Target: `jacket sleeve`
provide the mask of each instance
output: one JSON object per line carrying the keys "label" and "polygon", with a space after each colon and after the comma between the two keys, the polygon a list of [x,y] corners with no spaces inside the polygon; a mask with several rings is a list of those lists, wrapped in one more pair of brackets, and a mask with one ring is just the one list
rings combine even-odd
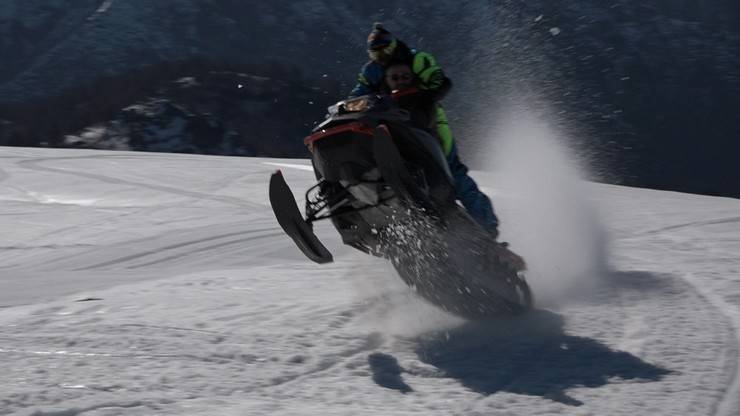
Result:
{"label": "jacket sleeve", "polygon": [[451,88],[452,87],[452,83],[450,79],[445,76],[441,85],[436,89],[430,89],[428,88],[419,90],[419,95],[424,98],[422,99],[429,100],[434,102],[438,102],[443,100]]}
{"label": "jacket sleeve", "polygon": [[451,81],[444,73],[441,67],[436,63],[436,59],[430,54],[426,52],[420,51],[415,54],[412,67],[413,71],[417,76],[420,82],[421,89],[428,91],[431,96],[434,100],[439,101],[443,99],[452,87]]}
{"label": "jacket sleeve", "polygon": [[363,66],[358,76],[357,83],[350,93],[348,97],[355,97],[380,92],[384,74],[384,70],[381,65],[373,62],[369,62]]}

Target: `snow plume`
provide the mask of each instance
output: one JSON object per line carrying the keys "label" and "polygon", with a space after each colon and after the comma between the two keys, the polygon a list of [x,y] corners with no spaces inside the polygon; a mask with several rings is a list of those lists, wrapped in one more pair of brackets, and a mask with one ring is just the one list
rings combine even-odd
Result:
{"label": "snow plume", "polygon": [[517,295],[505,280],[514,276],[515,270],[502,263],[496,252],[496,247],[491,236],[462,212],[456,211],[446,213],[444,226],[421,210],[411,209],[406,212],[398,212],[395,222],[379,231],[379,247],[392,263],[399,278],[409,286],[418,299],[424,299],[438,307],[437,314],[431,314],[428,305],[403,299],[396,293],[389,293],[382,307],[383,311],[394,310],[394,315],[403,317],[404,324],[393,323],[395,327],[403,327],[401,333],[411,333],[442,329],[460,320],[451,320],[449,315],[442,314],[441,309],[453,315],[476,319],[510,313],[512,308],[503,299],[518,302]]}
{"label": "snow plume", "polygon": [[[352,264],[352,274],[347,276],[348,280],[352,282],[358,299],[369,306],[362,322],[369,332],[375,332],[390,336],[414,337],[424,333],[447,329],[459,323],[460,319],[448,314],[424,300],[411,288],[402,281],[397,272],[389,261],[369,258],[365,260],[358,260]],[[355,273],[359,267],[363,270],[363,279],[357,279]]]}
{"label": "snow plume", "polygon": [[605,275],[607,260],[607,236],[593,200],[589,199],[589,184],[583,180],[586,172],[567,145],[561,128],[548,117],[546,111],[519,102],[509,106],[509,110],[498,116],[491,133],[494,137],[486,153],[490,171],[496,172],[490,184],[502,192],[499,199],[494,192],[493,201],[501,220],[503,239],[512,243],[512,248],[526,258],[528,265],[528,280],[540,305],[558,304],[569,298],[574,290],[590,287]]}
{"label": "snow plume", "polygon": [[99,7],[96,11],[96,13],[104,13],[108,11],[108,10],[112,5],[114,0],[105,0]]}
{"label": "snow plume", "polygon": [[[439,284],[439,273],[434,273],[440,250],[430,250],[431,242],[439,238],[433,222],[424,214],[420,212],[412,214],[410,212],[398,214],[405,218],[397,224],[388,227],[380,233],[379,239],[393,260],[381,260],[375,269],[378,275],[373,277],[371,287],[367,283],[361,289],[364,295],[373,294],[375,306],[369,315],[367,324],[376,331],[389,335],[415,336],[423,333],[444,329],[457,324],[460,320],[425,301],[419,292]],[[391,264],[400,262],[406,264],[409,270],[405,273],[401,273]]]}

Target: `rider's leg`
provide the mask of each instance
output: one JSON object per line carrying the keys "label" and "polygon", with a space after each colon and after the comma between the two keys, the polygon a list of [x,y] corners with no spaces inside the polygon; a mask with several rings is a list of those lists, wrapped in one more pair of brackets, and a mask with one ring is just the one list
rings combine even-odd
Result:
{"label": "rider's leg", "polygon": [[455,182],[456,193],[456,197],[463,205],[471,216],[484,228],[495,236],[498,236],[498,219],[494,212],[492,204],[489,198],[480,190],[475,182],[468,174],[468,169],[460,160],[458,154],[456,145],[453,143],[450,154],[448,156],[448,163]]}
{"label": "rider's leg", "polygon": [[455,182],[456,194],[456,198],[461,202],[472,218],[476,220],[481,226],[492,234],[495,238],[498,234],[498,219],[495,214],[490,200],[486,195],[481,192],[474,181],[468,174],[468,168],[460,161],[454,139],[445,113],[441,105],[438,105],[436,109],[436,121],[437,133],[439,137],[451,171]]}

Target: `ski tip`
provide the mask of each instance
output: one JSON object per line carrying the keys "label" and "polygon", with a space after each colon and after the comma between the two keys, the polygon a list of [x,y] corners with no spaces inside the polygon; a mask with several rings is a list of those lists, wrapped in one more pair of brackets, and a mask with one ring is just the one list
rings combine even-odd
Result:
{"label": "ski tip", "polygon": [[275,181],[280,182],[285,182],[284,176],[281,170],[275,170],[270,176],[270,182],[271,186]]}

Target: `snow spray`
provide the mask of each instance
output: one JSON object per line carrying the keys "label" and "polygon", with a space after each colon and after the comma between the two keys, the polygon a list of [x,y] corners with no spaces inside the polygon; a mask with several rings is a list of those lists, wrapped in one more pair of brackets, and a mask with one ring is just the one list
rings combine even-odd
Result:
{"label": "snow spray", "polygon": [[539,306],[561,304],[572,296],[574,291],[592,287],[607,273],[607,234],[594,202],[589,196],[590,184],[584,180],[585,171],[565,142],[566,137],[546,117],[547,112],[537,111],[523,103],[516,103],[496,118],[486,155],[486,169],[493,172],[489,182],[493,190],[492,200],[501,222],[501,240],[511,242],[513,250],[524,256],[528,266],[527,278]]}

